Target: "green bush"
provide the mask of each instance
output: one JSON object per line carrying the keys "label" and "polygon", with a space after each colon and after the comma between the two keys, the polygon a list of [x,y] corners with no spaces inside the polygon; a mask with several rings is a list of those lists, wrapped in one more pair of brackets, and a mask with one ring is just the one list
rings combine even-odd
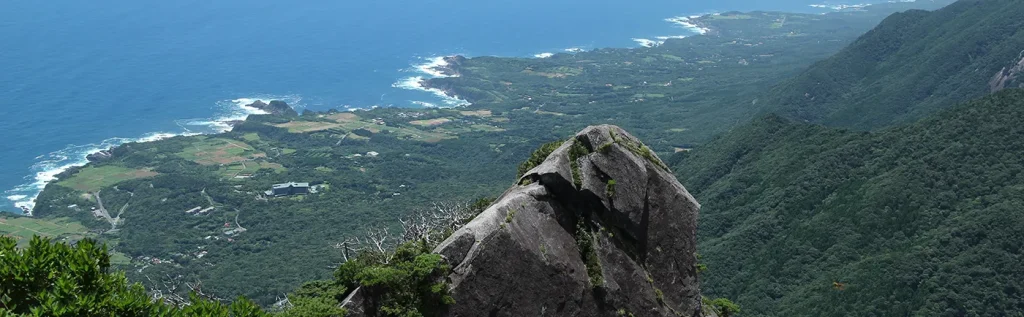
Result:
{"label": "green bush", "polygon": [[710,302],[711,305],[721,317],[729,317],[739,313],[740,309],[739,305],[735,304],[731,300],[724,298],[717,298]]}
{"label": "green bush", "polygon": [[450,273],[450,267],[440,255],[430,253],[430,246],[422,242],[410,242],[399,246],[392,254],[376,254],[369,252],[361,254],[357,259],[345,263],[339,267],[335,275],[338,283],[350,289],[359,288],[360,295],[365,298],[368,312],[382,316],[439,316],[455,301],[449,294],[449,286],[444,278]]}
{"label": "green bush", "polygon": [[225,317],[266,316],[259,306],[242,298],[227,306],[220,303],[203,299],[194,294],[190,295],[190,304],[180,308],[157,301],[153,301],[140,284],[129,284],[122,272],[110,272],[110,256],[105,247],[87,239],[71,245],[35,236],[26,249],[17,249],[15,240],[9,237],[0,237],[0,316],[67,316],[71,317],[112,316],[126,317],[139,316],[221,316]]}
{"label": "green bush", "polygon": [[564,142],[562,141],[556,141],[544,144],[534,151],[529,158],[518,166],[517,179],[522,177],[525,173],[539,165],[555,150]]}

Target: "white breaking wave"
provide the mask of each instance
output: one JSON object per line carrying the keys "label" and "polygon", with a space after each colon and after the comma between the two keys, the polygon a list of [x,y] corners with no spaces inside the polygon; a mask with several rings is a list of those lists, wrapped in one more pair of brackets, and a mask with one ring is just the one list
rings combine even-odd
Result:
{"label": "white breaking wave", "polygon": [[536,54],[533,56],[536,58],[549,58],[555,55],[553,53],[545,52],[546,53],[542,53]]}
{"label": "white breaking wave", "polygon": [[438,106],[436,104],[428,102],[422,101],[409,101],[412,103],[416,105],[418,105],[425,108],[437,108]]}
{"label": "white breaking wave", "polygon": [[[812,4],[808,6],[821,9],[827,9],[835,11],[841,11],[849,9],[862,9],[870,6],[874,4],[868,3],[862,3],[858,4]],[[913,3],[918,0],[889,0],[891,1],[886,1],[886,3]]]}
{"label": "white breaking wave", "polygon": [[665,43],[663,42],[669,39],[682,39],[688,37],[684,35],[677,35],[675,36],[659,36],[655,38],[659,40],[663,43],[661,44]]}
{"label": "white breaking wave", "polygon": [[[711,31],[709,28],[699,26],[692,20],[707,15],[707,14],[702,15],[680,16],[664,19],[664,21],[669,22],[677,26],[685,29],[693,34],[699,35],[703,35]],[[664,44],[667,40],[674,39],[681,39],[686,38],[691,35],[668,35],[664,36],[656,36],[652,39],[648,38],[633,38],[632,40],[643,47],[656,47]],[[714,15],[718,13],[710,13]]]}
{"label": "white breaking wave", "polygon": [[585,49],[578,47],[572,47],[570,48],[564,49],[565,52],[572,53],[577,53],[584,52],[585,50]]}
{"label": "white breaking wave", "polygon": [[164,131],[148,133],[136,138],[126,138],[120,137],[110,138],[97,143],[82,145],[71,145],[60,150],[36,157],[37,161],[30,169],[34,174],[25,177],[28,182],[5,191],[5,198],[26,214],[30,215],[36,204],[36,199],[41,191],[50,183],[56,180],[58,175],[74,167],[84,166],[88,163],[87,156],[102,151],[128,143],[138,143],[151,142],[179,136],[190,136],[194,135],[225,132],[231,129],[231,122],[244,120],[251,114],[267,114],[262,110],[245,106],[259,100],[266,102],[273,100],[283,100],[291,105],[298,104],[301,98],[294,96],[276,96],[265,95],[257,97],[227,100],[216,103],[218,115],[214,118],[202,119],[180,120],[175,121],[183,131],[175,132]]}
{"label": "white breaking wave", "polygon": [[414,68],[420,72],[431,76],[436,78],[453,77],[457,77],[457,76],[445,74],[445,73],[438,69],[448,66],[448,62],[444,60],[446,56],[440,56],[427,59],[428,62],[422,64],[414,65]]}
{"label": "white breaking wave", "polygon": [[35,206],[35,200],[40,192],[51,182],[55,181],[58,175],[74,167],[82,166],[88,163],[87,156],[122,144],[133,142],[151,142],[181,135],[191,135],[188,133],[171,133],[161,132],[157,133],[150,133],[138,138],[111,138],[98,143],[83,145],[73,145],[57,151],[38,157],[39,161],[30,168],[35,174],[25,178],[30,179],[28,183],[17,186],[4,192],[10,195],[5,197],[26,214],[30,215]]}
{"label": "white breaking wave", "polygon": [[840,11],[848,9],[859,9],[864,8],[870,6],[870,4],[853,4],[849,5],[845,4],[838,4],[834,5],[828,4],[813,4],[808,6],[821,9],[828,9],[836,11]]}
{"label": "white breaking wave", "polygon": [[392,87],[396,88],[429,92],[440,98],[445,104],[444,108],[464,106],[470,105],[470,102],[459,98],[447,95],[443,90],[434,88],[428,88],[423,85],[423,83],[426,79],[421,76],[416,76],[403,79],[393,84]]}
{"label": "white breaking wave", "polygon": [[[392,87],[402,89],[429,92],[441,99],[444,104],[442,108],[466,106],[471,103],[456,96],[455,97],[447,95],[443,90],[424,87],[423,82],[427,79],[423,76],[414,76],[401,79],[397,82],[392,84]],[[457,77],[457,75],[449,75],[441,71],[441,68],[448,66],[448,62],[444,59],[448,56],[439,56],[437,57],[426,58],[427,62],[423,64],[413,65],[413,69],[417,72],[424,74],[432,78],[442,78]],[[425,105],[414,102],[412,103],[424,106]],[[437,104],[427,103],[437,107]]]}
{"label": "white breaking wave", "polygon": [[644,47],[655,47],[660,45],[664,43],[663,42],[649,39],[641,38],[633,38],[632,40],[640,45]]}
{"label": "white breaking wave", "polygon": [[678,16],[676,17],[668,18],[664,20],[697,34],[703,35],[710,31],[708,28],[699,26],[690,20],[700,17],[701,16]]}

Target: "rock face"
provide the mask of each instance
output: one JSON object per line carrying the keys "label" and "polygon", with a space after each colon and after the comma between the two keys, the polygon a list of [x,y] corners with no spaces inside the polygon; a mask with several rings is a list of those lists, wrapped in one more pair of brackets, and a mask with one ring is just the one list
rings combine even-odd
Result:
{"label": "rock face", "polygon": [[86,159],[90,162],[95,162],[104,161],[113,158],[114,154],[113,153],[114,148],[112,147],[105,150],[101,150],[97,152],[87,155]]}
{"label": "rock face", "polygon": [[[702,316],[696,265],[696,222],[699,205],[667,169],[660,159],[638,140],[620,128],[606,125],[587,128],[552,152],[543,163],[524,174],[517,185],[509,189],[491,206],[439,245],[433,252],[443,255],[453,268],[449,278],[455,303],[448,308],[448,316]],[[343,305],[357,316],[363,315],[359,303],[364,300],[354,293]]]}
{"label": "rock face", "polygon": [[[1019,61],[1009,67],[1005,67],[994,75],[994,76],[989,83],[991,92],[994,93],[1007,88],[1016,88],[1015,85],[1019,75],[1024,72],[1024,50],[1020,54]],[[1024,89],[1024,83],[1020,83],[1019,87]]]}
{"label": "rock face", "polygon": [[286,103],[282,101],[276,100],[272,100],[269,104],[258,100],[246,106],[262,110],[270,113],[276,115],[297,116],[298,114],[293,108]]}

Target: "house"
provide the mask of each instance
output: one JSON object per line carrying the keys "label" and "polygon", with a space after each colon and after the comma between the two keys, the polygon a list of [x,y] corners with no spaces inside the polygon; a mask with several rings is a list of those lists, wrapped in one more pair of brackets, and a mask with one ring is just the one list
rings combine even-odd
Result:
{"label": "house", "polygon": [[272,186],[271,190],[264,192],[269,196],[282,196],[297,195],[308,194],[311,192],[309,183],[301,183],[289,182],[291,183],[276,184]]}

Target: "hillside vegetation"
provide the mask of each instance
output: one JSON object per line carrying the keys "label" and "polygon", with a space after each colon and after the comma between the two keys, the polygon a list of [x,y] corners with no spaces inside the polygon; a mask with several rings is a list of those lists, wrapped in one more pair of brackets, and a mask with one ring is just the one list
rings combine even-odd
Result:
{"label": "hillside vegetation", "polygon": [[726,135],[706,148],[677,156],[671,164],[682,181],[702,204],[699,249],[709,270],[703,278],[705,293],[732,298],[742,305],[747,316],[884,316],[995,316],[1024,309],[1024,262],[1020,255],[1024,247],[1024,213],[1024,137],[1024,128],[1018,120],[1024,116],[1024,90],[1011,90],[958,106],[910,126],[866,133],[796,123],[771,115]]}
{"label": "hillside vegetation", "polygon": [[760,99],[788,117],[836,126],[869,129],[911,122],[956,103],[979,97],[1001,87],[1019,87],[1024,81],[1007,78],[1002,83],[994,82],[997,74],[1015,67],[1024,60],[1024,2],[1013,0],[962,0],[934,12],[915,10],[895,14],[886,19],[877,27],[834,56],[816,63],[798,76],[781,84]]}

